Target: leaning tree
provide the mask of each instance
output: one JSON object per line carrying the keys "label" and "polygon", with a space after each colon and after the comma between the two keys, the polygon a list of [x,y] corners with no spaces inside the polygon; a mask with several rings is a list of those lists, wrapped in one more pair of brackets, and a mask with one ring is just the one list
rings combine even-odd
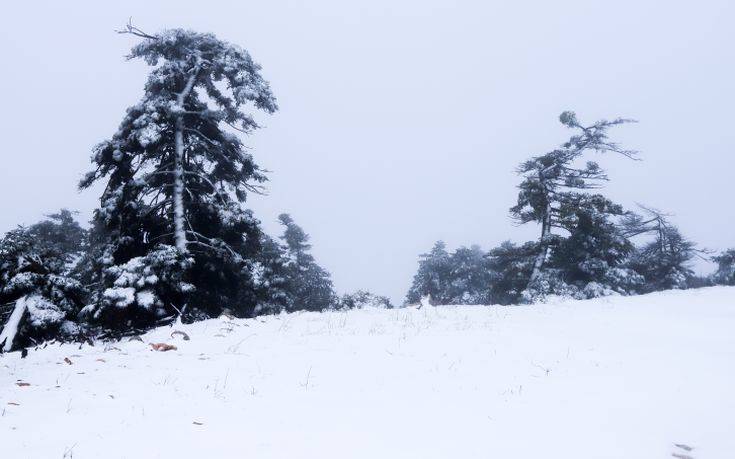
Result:
{"label": "leaning tree", "polygon": [[250,299],[242,297],[247,293],[248,254],[253,252],[259,240],[258,222],[242,206],[248,192],[259,192],[266,178],[236,133],[249,133],[259,127],[248,107],[272,114],[278,108],[268,83],[260,75],[260,67],[245,50],[211,35],[177,28],[150,35],[129,24],[121,32],[142,40],[133,47],[128,59],[140,58],[153,68],[146,82],[142,99],[130,107],[113,137],[95,147],[92,160],[95,167],[79,184],[86,189],[99,180],[106,182],[99,209],[95,212],[93,239],[97,241],[94,272],[100,286],[95,302],[85,311],[100,319],[106,315],[114,323],[133,320],[141,322],[175,313],[188,305],[209,315],[226,306],[236,311]]}
{"label": "leaning tree", "polygon": [[[622,148],[608,138],[608,131],[611,127],[635,121],[627,119],[602,120],[586,126],[579,122],[574,112],[565,111],[559,117],[561,123],[577,132],[559,148],[526,161],[519,166],[517,173],[523,177],[517,203],[510,210],[512,217],[521,224],[535,221],[541,225],[538,251],[533,264],[528,285],[532,284],[540,275],[549,255],[550,248],[555,241],[555,236],[552,232],[553,228],[570,229],[578,219],[575,204],[582,201],[581,194],[588,190],[600,188],[602,182],[607,180],[607,175],[595,161],[587,161],[582,164],[582,158],[588,152],[614,152],[630,158],[636,158],[636,152]],[[615,209],[616,206],[597,194],[594,207],[598,209]]]}

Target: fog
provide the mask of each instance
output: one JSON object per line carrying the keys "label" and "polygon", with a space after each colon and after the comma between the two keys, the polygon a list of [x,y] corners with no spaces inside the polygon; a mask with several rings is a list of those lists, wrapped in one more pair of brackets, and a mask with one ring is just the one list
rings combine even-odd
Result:
{"label": "fog", "polygon": [[100,187],[80,193],[75,184],[88,169],[91,147],[113,134],[127,107],[139,99],[148,68],[123,57],[137,39],[113,32],[129,19],[146,32],[179,27],[212,32],[249,50],[271,84],[281,109],[275,115],[258,118],[264,127],[246,140],[259,164],[270,171],[267,196],[251,197],[248,202],[269,233],[277,233],[276,215],[287,211],[311,236],[316,258],[332,275],[339,292],[366,288],[400,301],[408,288],[420,254],[441,238],[450,248],[477,243],[487,249],[507,239],[522,241],[536,237],[538,229],[532,225],[517,228],[508,217],[520,181],[513,171],[520,161],[554,148],[570,134],[557,120],[560,111],[574,110],[582,121],[625,116],[640,121],[611,131],[612,139],[640,152],[641,162],[608,156],[598,158],[611,178],[603,193],[631,208],[638,202],[667,211],[685,235],[707,248],[718,250],[735,246],[733,193],[735,101],[735,7],[732,1],[666,2],[517,1],[513,2],[430,1],[178,2],[15,2],[3,6],[0,135],[0,232],[35,221],[62,207],[79,210],[81,219],[88,220],[101,192]]}

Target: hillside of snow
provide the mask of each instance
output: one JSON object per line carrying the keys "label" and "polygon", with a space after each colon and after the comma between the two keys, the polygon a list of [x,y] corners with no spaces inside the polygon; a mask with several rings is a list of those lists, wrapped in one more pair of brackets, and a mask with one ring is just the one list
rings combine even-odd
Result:
{"label": "hillside of snow", "polygon": [[[653,458],[735,458],[735,288],[719,287],[689,291],[517,307],[471,306],[292,314],[245,320],[220,319],[154,330],[137,341],[73,345],[51,345],[22,359],[18,352],[0,356],[0,455],[4,458],[472,458]],[[175,344],[177,350],[154,352],[149,343]]]}

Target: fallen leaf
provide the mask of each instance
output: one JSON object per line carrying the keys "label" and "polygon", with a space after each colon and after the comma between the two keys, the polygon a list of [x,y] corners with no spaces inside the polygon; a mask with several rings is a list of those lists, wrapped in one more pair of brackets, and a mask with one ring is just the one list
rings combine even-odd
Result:
{"label": "fallen leaf", "polygon": [[26,387],[31,385],[30,383],[24,382],[17,382],[16,385],[20,387]]}
{"label": "fallen leaf", "polygon": [[151,348],[156,351],[164,352],[172,350],[177,350],[176,346],[164,343],[150,343]]}
{"label": "fallen leaf", "polygon": [[96,358],[96,361],[100,362],[104,362],[102,363],[106,362],[106,360],[102,358],[98,358],[97,360]]}
{"label": "fallen leaf", "polygon": [[193,420],[193,424],[196,425],[200,426],[204,424],[202,422],[194,421]]}
{"label": "fallen leaf", "polygon": [[20,406],[20,404],[15,402],[9,402],[6,404],[10,405],[15,406]]}
{"label": "fallen leaf", "polygon": [[65,357],[64,360],[67,364],[71,365],[74,363],[67,357]]}

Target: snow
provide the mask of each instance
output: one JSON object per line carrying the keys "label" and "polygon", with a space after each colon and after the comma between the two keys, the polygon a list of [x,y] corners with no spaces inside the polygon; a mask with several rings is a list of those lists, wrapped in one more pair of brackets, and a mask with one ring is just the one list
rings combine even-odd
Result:
{"label": "snow", "polygon": [[135,289],[132,287],[114,287],[112,288],[108,288],[104,290],[103,295],[104,297],[112,302],[119,308],[123,308],[127,307],[132,304],[135,300]]}
{"label": "snow", "polygon": [[136,294],[136,300],[138,304],[147,309],[151,309],[155,304],[157,300],[156,295],[152,291],[148,290],[144,290]]}
{"label": "snow", "polygon": [[18,332],[18,328],[20,324],[21,320],[27,309],[27,296],[23,296],[16,300],[13,310],[5,325],[0,333],[0,345],[2,345],[2,349],[5,353],[12,348],[13,342]]}
{"label": "snow", "polygon": [[[698,458],[735,458],[735,332],[735,287],[716,287],[698,290],[674,291],[631,297],[623,296],[512,307],[444,306],[389,310],[369,308],[344,312],[286,314],[246,320],[217,319],[156,329],[137,341],[74,345],[50,345],[21,359],[18,352],[0,356],[0,438],[3,457],[135,458],[139,457],[296,458],[664,458],[676,453]],[[155,352],[148,344],[162,342],[173,344],[178,350]],[[185,340],[173,330],[185,331],[192,339]],[[691,453],[674,444],[693,446]]]}

